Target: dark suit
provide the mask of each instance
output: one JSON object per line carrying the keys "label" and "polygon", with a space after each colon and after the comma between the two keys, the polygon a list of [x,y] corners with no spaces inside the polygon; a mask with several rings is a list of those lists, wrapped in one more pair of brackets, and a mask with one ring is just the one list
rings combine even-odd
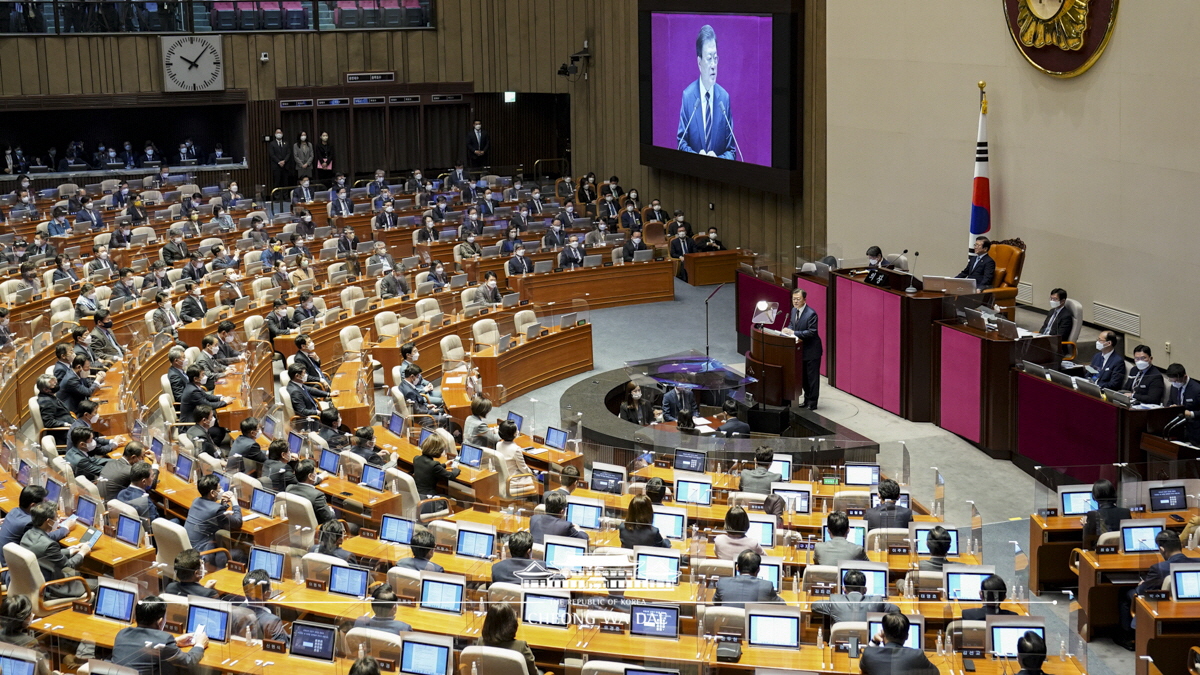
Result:
{"label": "dark suit", "polygon": [[178,403],[182,402],[184,391],[189,383],[185,371],[171,365],[168,371],[168,376],[171,387],[173,400]]}
{"label": "dark suit", "polygon": [[583,262],[583,254],[579,248],[568,246],[561,251],[559,258],[559,267],[566,269],[571,269],[582,266]]}
{"label": "dark suit", "polygon": [[1050,311],[1045,320],[1039,332],[1046,335],[1055,335],[1061,337],[1064,341],[1069,340],[1073,326],[1074,318],[1065,305]]}
{"label": "dark suit", "polygon": [[886,601],[886,598],[878,596],[867,596],[857,591],[848,593],[833,595],[827,600],[816,602],[812,608],[814,612],[829,615],[831,623],[846,621],[866,622],[868,613],[883,613],[900,612],[899,608],[895,605]]}
{"label": "dark suit", "polygon": [[398,216],[394,213],[389,213],[385,211],[377,214],[374,220],[374,225],[375,229],[391,229],[397,227]]}
{"label": "dark suit", "polygon": [[402,621],[371,616],[362,616],[355,620],[354,627],[368,628],[398,634],[402,632],[408,632],[413,629],[410,625]]}
{"label": "dark suit", "polygon": [[291,201],[294,203],[307,203],[313,200],[314,193],[311,187],[307,187],[300,186],[292,190]]}
{"label": "dark suit", "polygon": [[529,273],[532,273],[534,265],[532,261],[523,256],[514,256],[508,260],[507,265],[508,274],[512,276]]}
{"label": "dark suit", "polygon": [[1144,371],[1135,368],[1131,369],[1126,383],[1123,390],[1132,392],[1132,397],[1139,403],[1146,403],[1161,404],[1164,393],[1164,379],[1162,371],[1155,366],[1151,365]]}
{"label": "dark suit", "polygon": [[700,81],[696,79],[683,92],[677,134],[678,149],[685,152],[696,153],[710,151],[720,158],[735,159],[737,152],[735,136],[731,125],[732,117],[728,92],[720,85],[714,82],[711,92],[702,93]]}
{"label": "dark suit", "polygon": [[320,415],[320,411],[315,398],[328,398],[329,394],[321,390],[292,381],[287,386],[287,394],[290,398],[294,414],[303,417]]}
{"label": "dark suit", "polygon": [[577,528],[574,524],[558,515],[553,515],[542,513],[536,513],[530,518],[529,529],[535,544],[542,544],[546,535],[570,537],[581,539],[586,541],[590,538],[587,533]]}
{"label": "dark suit", "polygon": [[118,665],[134,669],[141,675],[172,675],[189,672],[204,658],[204,649],[200,647],[193,647],[187,652],[183,652],[178,646],[174,636],[167,632],[151,628],[127,627],[119,631],[115,638],[112,653],[112,662]]}
{"label": "dark suit", "polygon": [[621,214],[620,223],[622,227],[635,231],[641,231],[643,227],[642,219],[640,214],[636,209],[631,212],[626,211]]}
{"label": "dark suit", "polygon": [[[184,528],[194,549],[201,552],[215,548],[216,534],[223,529],[235,533],[242,527],[242,508],[235,502],[231,507],[231,512],[226,512],[226,508],[219,502],[198,497],[191,503]],[[211,564],[215,564],[223,568],[225,556],[222,552],[205,557]]]}
{"label": "dark suit", "polygon": [[685,255],[697,252],[696,245],[689,236],[681,237],[676,236],[670,240],[669,249],[671,258],[681,258]]}
{"label": "dark suit", "polygon": [[319,524],[323,524],[335,518],[336,516],[334,510],[327,504],[325,496],[322,492],[312,485],[305,483],[297,483],[289,486],[286,491],[290,494],[294,494],[303,498],[312,503],[315,516]]}
{"label": "dark suit", "polygon": [[121,456],[107,463],[101,473],[102,481],[96,486],[101,490],[101,495],[105,501],[116,498],[119,492],[130,485],[130,479],[131,465]]}
{"label": "dark suit", "polygon": [[1099,535],[1104,533],[1118,531],[1122,520],[1132,518],[1131,511],[1127,508],[1115,506],[1115,501],[1100,502],[1098,510],[1089,511],[1086,515],[1082,533],[1083,548],[1088,549],[1093,548]]}
{"label": "dark suit", "polygon": [[517,576],[516,572],[522,572],[528,570],[524,579],[548,579],[560,576],[545,567],[541,561],[534,560],[527,558],[517,558],[513,557],[498,561],[491,565],[491,583],[507,583],[520,585],[524,577]]}
{"label": "dark suit", "polygon": [[1126,369],[1124,358],[1115,349],[1108,354],[1107,361],[1104,354],[1098,353],[1093,356],[1090,364],[1097,372],[1095,379],[1096,384],[1102,388],[1120,390],[1126,382]]}
{"label": "dark suit", "polygon": [[819,395],[820,379],[820,362],[823,352],[823,345],[818,332],[818,317],[814,309],[806,304],[802,312],[798,312],[794,307],[790,311],[787,325],[802,342],[802,355],[804,370],[804,381],[803,386],[805,398],[804,404],[811,409],[816,408]]}
{"label": "dark suit", "polygon": [[828,541],[817,543],[814,549],[814,563],[818,565],[835,566],[843,561],[864,560],[868,559],[863,547],[853,543],[844,537],[833,537]]}
{"label": "dark suit", "polygon": [[268,328],[270,338],[273,340],[280,335],[285,335],[294,329],[298,328],[299,322],[293,320],[287,316],[279,317],[277,313],[273,311],[266,316],[265,322]]}
{"label": "dark suit", "polygon": [[[241,457],[255,462],[261,466],[267,462],[267,455],[255,439],[244,436],[239,436],[233,443],[227,468],[232,468],[236,463],[233,457]],[[245,471],[245,467],[241,470]]]}
{"label": "dark suit", "polygon": [[652,525],[631,529],[623,523],[618,526],[619,538],[621,547],[631,549],[636,546],[648,546],[664,548],[671,548],[671,542],[661,534],[657,527]]}
{"label": "dark suit", "polygon": [[[65,547],[45,531],[31,526],[25,532],[19,544],[27,549],[37,558],[44,579],[46,582],[67,578],[63,568],[75,568],[85,559],[82,554],[69,555]],[[45,597],[50,600],[83,596],[86,591],[83,582],[74,581],[67,584],[59,584],[48,587],[44,590]]]}
{"label": "dark suit", "polygon": [[623,260],[626,262],[631,262],[634,258],[634,253],[637,251],[647,250],[647,247],[643,241],[639,239],[635,244],[632,239],[623,244]]}
{"label": "dark suit", "polygon": [[694,395],[690,391],[673,388],[663,396],[662,402],[663,416],[665,421],[671,422],[676,421],[681,410],[688,409],[694,417],[698,414]]}
{"label": "dark suit", "polygon": [[964,609],[961,615],[961,619],[965,621],[986,621],[988,616],[995,616],[1016,615],[1016,612],[997,608],[995,611],[990,611],[992,608],[986,607],[972,608]]}
{"label": "dark suit", "polygon": [[406,295],[410,293],[410,288],[403,276],[398,277],[393,274],[388,274],[381,282],[381,298],[386,299]]}
{"label": "dark suit", "polygon": [[315,354],[310,355],[307,351],[298,351],[295,356],[294,362],[303,365],[306,370],[306,379],[310,382],[324,382],[328,384],[329,378],[325,376],[321,369],[320,360]]}
{"label": "dark suit", "polygon": [[720,426],[716,431],[723,432],[728,439],[736,435],[747,436],[751,431],[749,424],[738,419],[733,419]]}
{"label": "dark suit", "polygon": [[[1173,387],[1169,399],[1169,405],[1180,406],[1194,413],[1200,412],[1200,382],[1189,378],[1182,388]],[[1200,444],[1200,414],[1185,423],[1187,441],[1193,445]]]}
{"label": "dark suit", "polygon": [[911,510],[892,503],[883,502],[879,505],[868,509],[864,515],[867,525],[868,531],[880,528],[907,528],[914,518]]}
{"label": "dark suit", "polygon": [[289,486],[297,484],[293,467],[286,463],[276,460],[272,460],[268,459],[260,468],[260,479],[263,484],[277,491],[285,491]]}
{"label": "dark suit", "polygon": [[350,199],[346,198],[347,199],[336,199],[333,203],[331,213],[334,216],[348,216],[353,214],[354,206]]}
{"label": "dark suit", "polygon": [[921,650],[905,647],[901,644],[890,642],[881,647],[869,646],[863,651],[860,663],[861,672],[865,675],[936,675],[940,672],[937,667],[931,663]]}
{"label": "dark suit", "polygon": [[994,276],[995,268],[995,262],[988,254],[982,254],[984,255],[972,257],[968,262],[963,271],[956,275],[956,278],[969,278],[976,280],[976,288],[980,290],[991,287]]}
{"label": "dark suit", "polygon": [[207,304],[202,297],[198,298],[192,295],[190,295],[184,299],[181,309],[181,320],[187,323],[198,320],[203,319],[208,310]]}
{"label": "dark suit", "polygon": [[[290,184],[290,174],[292,154],[291,146],[283,139],[270,141],[268,150],[273,186],[277,188]],[[283,162],[282,167],[279,162]]]}
{"label": "dark suit", "polygon": [[746,603],[782,603],[783,601],[774,589],[770,581],[752,576],[740,574],[736,576],[718,578],[713,599],[714,604],[744,608]]}
{"label": "dark suit", "polygon": [[438,483],[443,480],[448,481],[452,480],[460,474],[462,468],[456,467],[452,470],[446,468],[444,464],[434,459],[418,454],[413,460],[413,470],[412,475],[419,495],[423,497],[438,495]]}
{"label": "dark suit", "polygon": [[[487,131],[482,129],[478,131],[472,129],[467,134],[467,149],[469,162],[471,166],[484,166],[488,164],[489,157],[488,154],[490,147],[490,137]],[[475,151],[482,151],[482,154],[477,155]]]}
{"label": "dark suit", "polygon": [[197,422],[195,408],[201,405],[208,405],[215,410],[226,405],[223,399],[219,396],[210,394],[194,383],[189,382],[185,388],[180,403],[180,421],[186,423],[192,423]]}
{"label": "dark suit", "polygon": [[566,246],[567,241],[567,237],[562,230],[556,232],[552,229],[547,231],[543,239],[543,247],[550,248],[561,248]]}
{"label": "dark suit", "polygon": [[60,384],[57,398],[74,414],[78,414],[81,402],[89,398],[97,388],[95,381],[91,378],[81,378],[72,370]]}
{"label": "dark suit", "polygon": [[163,255],[163,259],[169,266],[178,261],[187,260],[189,256],[189,252],[186,243],[176,243],[172,242],[165,245],[162,250]]}

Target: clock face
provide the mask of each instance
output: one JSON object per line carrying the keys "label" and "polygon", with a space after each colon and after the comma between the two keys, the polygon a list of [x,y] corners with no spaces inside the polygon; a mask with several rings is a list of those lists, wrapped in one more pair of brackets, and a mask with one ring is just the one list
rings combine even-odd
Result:
{"label": "clock face", "polygon": [[192,36],[176,37],[162,37],[162,53],[165,91],[218,91],[224,89],[224,68],[221,36]]}
{"label": "clock face", "polygon": [[1028,0],[1030,11],[1038,18],[1044,20],[1048,20],[1057,15],[1062,8],[1065,0]]}

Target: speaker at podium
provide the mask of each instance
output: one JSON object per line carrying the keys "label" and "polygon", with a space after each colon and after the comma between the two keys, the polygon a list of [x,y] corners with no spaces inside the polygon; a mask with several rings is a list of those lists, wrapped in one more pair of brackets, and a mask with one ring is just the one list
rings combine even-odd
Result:
{"label": "speaker at podium", "polygon": [[796,338],[767,327],[774,323],[779,313],[779,303],[762,300],[757,303],[752,321],[752,333],[751,348],[747,356],[747,375],[755,378],[755,382],[748,385],[747,389],[759,402],[774,406],[787,406],[801,396],[803,379],[802,342]]}

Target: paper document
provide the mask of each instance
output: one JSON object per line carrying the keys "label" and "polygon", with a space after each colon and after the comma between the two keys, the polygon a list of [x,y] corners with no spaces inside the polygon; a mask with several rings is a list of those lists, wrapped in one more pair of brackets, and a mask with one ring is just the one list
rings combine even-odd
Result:
{"label": "paper document", "polygon": [[698,425],[694,428],[701,434],[713,433],[715,430],[711,427],[707,425]]}

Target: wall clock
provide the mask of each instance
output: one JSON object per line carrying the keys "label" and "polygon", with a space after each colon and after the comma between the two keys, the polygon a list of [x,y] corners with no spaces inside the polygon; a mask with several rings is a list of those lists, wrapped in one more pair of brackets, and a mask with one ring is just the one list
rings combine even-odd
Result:
{"label": "wall clock", "polygon": [[1098,60],[1111,38],[1115,25],[1119,0],[1002,0],[1010,34],[1017,48],[1032,66],[1049,75],[1061,78],[1074,77],[1086,71]]}
{"label": "wall clock", "polygon": [[223,58],[222,35],[193,35],[189,36],[161,36],[161,51],[164,80],[164,91],[170,92],[189,91],[223,91],[225,87],[225,66]]}

